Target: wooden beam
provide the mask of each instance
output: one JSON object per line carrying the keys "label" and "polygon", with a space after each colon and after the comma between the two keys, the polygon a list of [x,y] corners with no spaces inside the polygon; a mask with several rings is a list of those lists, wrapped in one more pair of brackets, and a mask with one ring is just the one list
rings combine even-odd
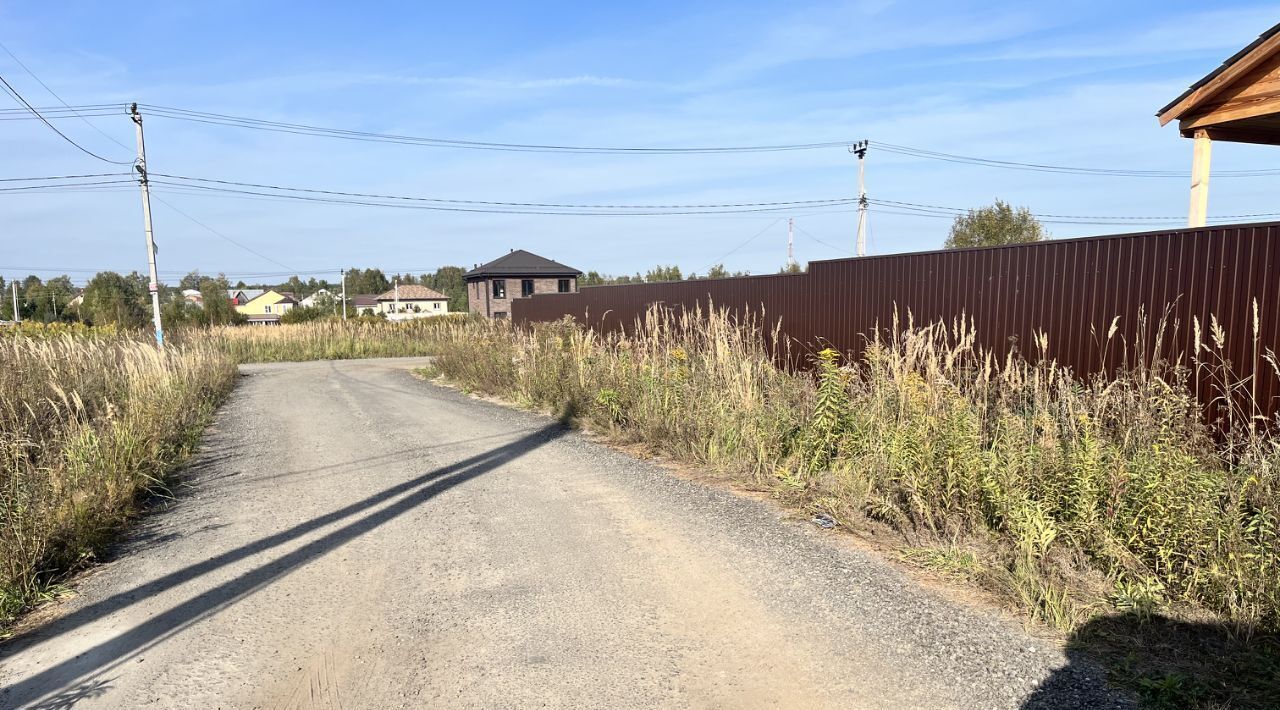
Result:
{"label": "wooden beam", "polygon": [[1267,130],[1251,127],[1243,127],[1237,128],[1229,125],[1206,129],[1198,129],[1182,132],[1182,137],[1193,138],[1196,131],[1201,130],[1206,130],[1211,140],[1225,142],[1243,143],[1267,145],[1280,145],[1280,130]]}
{"label": "wooden beam", "polygon": [[1256,67],[1260,62],[1280,50],[1280,33],[1277,33],[1253,48],[1246,56],[1242,57],[1200,87],[1188,94],[1176,104],[1158,116],[1161,127],[1189,111],[1200,103],[1216,94]]}
{"label": "wooden beam", "polygon": [[1195,132],[1194,137],[1190,203],[1188,221],[1188,227],[1196,228],[1205,226],[1207,217],[1208,194],[1210,173],[1211,140],[1207,131],[1200,129]]}

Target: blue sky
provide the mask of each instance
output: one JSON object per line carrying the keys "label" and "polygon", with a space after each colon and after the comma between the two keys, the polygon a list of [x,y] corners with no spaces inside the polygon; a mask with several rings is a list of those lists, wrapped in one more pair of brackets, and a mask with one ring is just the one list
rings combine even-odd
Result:
{"label": "blue sky", "polygon": [[[862,139],[1006,160],[1112,168],[1188,170],[1191,143],[1154,119],[1155,111],[1279,19],[1276,6],[1242,3],[842,3],[309,3],[0,2],[0,40],[71,105],[128,101],[366,131],[502,142],[643,146],[749,145]],[[154,117],[146,122],[151,172],[352,191],[479,200],[629,204],[782,201],[856,195],[856,161],[843,149],[737,155],[628,156],[482,152],[342,141],[203,125]],[[344,265],[377,266],[392,272],[485,262],[513,248],[524,248],[587,270],[626,274],[663,262],[696,272],[721,259],[730,269],[770,273],[785,261],[785,216],[797,217],[796,257],[805,262],[849,254],[857,216],[844,210],[768,214],[636,218],[459,214],[161,193],[165,199],[202,222],[300,272],[323,274]],[[1138,179],[1017,172],[871,152],[868,163],[869,194],[876,198],[960,207],[979,206],[999,197],[1039,213],[1175,217],[1186,213],[1188,179]],[[10,277],[29,268],[141,270],[145,265],[138,195],[124,192],[0,195],[0,273]],[[155,225],[161,271],[251,274],[283,270],[155,204]],[[75,174],[110,168],[76,151],[35,121],[0,121],[0,177]],[[871,253],[919,251],[940,247],[950,223],[944,218],[872,213]],[[1280,176],[1214,180],[1210,215],[1273,212]],[[1216,144],[1214,169],[1275,168],[1276,148]],[[57,103],[22,68],[0,51],[0,73],[37,106]],[[74,119],[57,124],[89,149],[126,161],[132,154]],[[104,132],[132,147],[132,124],[123,116],[91,119]],[[1055,238],[1130,230],[1119,227],[1051,224]]]}

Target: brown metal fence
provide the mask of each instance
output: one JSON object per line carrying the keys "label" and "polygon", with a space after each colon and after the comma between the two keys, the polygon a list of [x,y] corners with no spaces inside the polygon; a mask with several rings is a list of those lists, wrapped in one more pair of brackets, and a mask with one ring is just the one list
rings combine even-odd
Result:
{"label": "brown metal fence", "polygon": [[[1280,379],[1264,358],[1267,350],[1280,350],[1280,222],[1274,222],[1057,240],[1025,245],[881,256],[811,262],[807,273],[665,283],[588,287],[575,294],[547,294],[513,301],[512,316],[517,323],[554,320],[568,315],[599,330],[628,329],[655,303],[679,309],[707,305],[763,313],[790,338],[793,352],[804,354],[828,345],[847,353],[860,353],[866,333],[891,325],[895,312],[910,313],[918,325],[963,316],[973,319],[979,344],[1002,353],[1015,345],[1027,352],[1036,333],[1048,333],[1049,356],[1083,374],[1117,366],[1126,354],[1121,344],[1148,343],[1148,352],[1158,345],[1163,356],[1189,362],[1193,346],[1192,319],[1199,319],[1206,340],[1213,317],[1225,332],[1224,352],[1237,376],[1249,380],[1254,400],[1270,415],[1280,406]],[[1154,342],[1160,319],[1168,313],[1161,343]],[[1108,345],[1105,334],[1118,316],[1118,332]],[[1198,382],[1199,396],[1208,399],[1210,383]]]}

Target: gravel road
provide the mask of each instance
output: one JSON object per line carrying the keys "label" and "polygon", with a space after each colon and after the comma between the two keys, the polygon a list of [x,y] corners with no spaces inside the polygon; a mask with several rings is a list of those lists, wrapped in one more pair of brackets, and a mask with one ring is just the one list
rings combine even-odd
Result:
{"label": "gravel road", "polygon": [[42,626],[0,646],[0,707],[170,708],[608,707],[853,708],[1102,708],[1126,706],[1107,692],[1098,671],[993,614],[941,599],[873,555],[856,550],[811,523],[790,519],[774,506],[694,483],[588,440],[544,417],[487,403],[414,379],[407,371],[421,360],[397,359],[249,366],[171,501],[158,507]]}

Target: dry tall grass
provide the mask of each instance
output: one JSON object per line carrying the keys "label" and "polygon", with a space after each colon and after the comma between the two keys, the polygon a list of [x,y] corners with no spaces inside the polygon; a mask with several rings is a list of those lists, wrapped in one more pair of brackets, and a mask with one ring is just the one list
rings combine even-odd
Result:
{"label": "dry tall grass", "polygon": [[354,318],[348,321],[329,319],[268,327],[230,326],[190,330],[178,336],[184,341],[208,342],[238,362],[276,362],[430,355],[433,341],[432,333],[443,326],[465,321],[470,317],[464,314],[450,315],[400,322],[393,322],[371,317]]}
{"label": "dry tall grass", "polygon": [[51,333],[12,333],[0,339],[0,518],[0,625],[46,594],[59,575],[93,557],[121,523],[133,515],[140,492],[160,485],[165,475],[190,452],[213,409],[232,386],[235,366],[228,358],[207,344],[189,344],[159,352],[144,340],[98,331]]}
{"label": "dry tall grass", "polygon": [[620,441],[641,442],[664,454],[772,486],[788,499],[849,525],[889,524],[917,551],[916,560],[948,569],[954,567],[1017,602],[1034,618],[1066,630],[1105,610],[1145,614],[1177,606],[1211,613],[1247,634],[1254,629],[1280,631],[1280,445],[1256,427],[1239,426],[1221,441],[1202,423],[1186,369],[1160,364],[1084,381],[1052,363],[981,352],[966,322],[895,328],[871,340],[862,359],[847,364],[832,350],[819,354],[815,375],[778,370],[757,323],[736,321],[724,313],[675,315],[654,311],[630,337],[599,335],[565,321],[520,331],[500,322],[457,324],[439,330],[437,370],[465,387],[569,413]]}

